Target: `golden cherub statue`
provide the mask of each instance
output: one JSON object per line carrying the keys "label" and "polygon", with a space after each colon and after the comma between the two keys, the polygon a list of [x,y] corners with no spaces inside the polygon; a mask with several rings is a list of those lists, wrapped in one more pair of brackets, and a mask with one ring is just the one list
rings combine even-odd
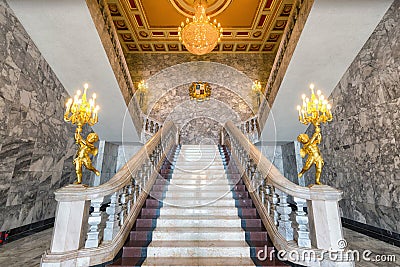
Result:
{"label": "golden cherub statue", "polygon": [[315,180],[317,185],[320,185],[320,178],[324,162],[318,146],[322,140],[322,136],[320,132],[320,128],[317,126],[314,133],[310,141],[308,134],[300,134],[297,138],[298,141],[303,144],[303,148],[300,149],[300,154],[303,159],[307,154],[308,156],[306,162],[300,173],[298,175],[299,179],[307,171],[308,171],[313,164],[315,164],[316,171]]}
{"label": "golden cherub statue", "polygon": [[66,104],[66,110],[64,116],[65,121],[76,125],[75,138],[76,144],[79,146],[73,162],[77,177],[75,184],[82,184],[82,166],[85,166],[89,170],[94,172],[97,176],[101,174],[99,171],[93,167],[90,157],[90,155],[96,156],[99,150],[94,145],[99,139],[97,133],[89,133],[85,140],[81,137],[82,127],[86,124],[92,126],[98,122],[98,114],[99,106],[95,106],[96,94],[87,102],[86,92],[88,88],[88,84],[84,84],[84,92],[80,100],[81,91],[78,90],[74,98],[75,99],[70,98]]}
{"label": "golden cherub statue", "polygon": [[305,172],[309,170],[314,163],[316,169],[315,182],[317,185],[321,185],[320,179],[324,161],[318,146],[321,142],[322,138],[320,126],[321,123],[326,123],[332,121],[331,106],[321,93],[320,89],[317,92],[317,97],[314,93],[314,85],[310,84],[311,94],[311,100],[304,95],[302,97],[303,101],[303,105],[297,107],[300,122],[306,125],[313,124],[315,129],[313,136],[312,135],[311,140],[307,134],[300,134],[297,139],[303,146],[300,151],[300,154],[303,159],[307,155],[306,163],[298,175],[299,179]]}
{"label": "golden cherub statue", "polygon": [[99,139],[97,133],[89,133],[85,141],[77,130],[75,134],[75,138],[76,142],[79,146],[79,147],[73,162],[74,163],[77,176],[77,180],[74,184],[81,184],[82,180],[82,165],[86,167],[89,170],[94,172],[99,177],[100,173],[92,164],[90,157],[90,155],[97,156],[98,150],[94,145]]}

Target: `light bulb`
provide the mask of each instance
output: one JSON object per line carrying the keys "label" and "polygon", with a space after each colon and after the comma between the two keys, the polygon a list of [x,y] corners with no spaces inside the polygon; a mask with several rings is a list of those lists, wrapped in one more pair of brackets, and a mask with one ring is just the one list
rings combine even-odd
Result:
{"label": "light bulb", "polygon": [[312,89],[314,89],[314,84],[312,82],[310,85],[310,89],[314,90]]}
{"label": "light bulb", "polygon": [[79,89],[76,94],[78,96],[82,95],[81,94],[81,91]]}
{"label": "light bulb", "polygon": [[307,97],[306,96],[305,94],[302,94],[302,98],[303,100]]}
{"label": "light bulb", "polygon": [[319,90],[317,90],[317,95],[320,96],[321,95],[321,91]]}
{"label": "light bulb", "polygon": [[85,83],[84,85],[84,89],[88,89],[89,86],[88,83]]}
{"label": "light bulb", "polygon": [[298,104],[297,109],[298,110],[300,111],[301,108]]}

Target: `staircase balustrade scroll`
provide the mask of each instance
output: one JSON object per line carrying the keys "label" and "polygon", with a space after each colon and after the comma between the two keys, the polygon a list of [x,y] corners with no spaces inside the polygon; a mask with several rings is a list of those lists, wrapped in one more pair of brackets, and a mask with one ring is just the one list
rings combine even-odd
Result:
{"label": "staircase balustrade scroll", "polygon": [[[275,247],[288,253],[295,251],[299,255],[305,252],[308,257],[288,258],[292,262],[308,266],[354,266],[354,260],[339,243],[343,240],[343,236],[338,202],[341,198],[342,192],[326,185],[318,185],[310,187],[304,187],[294,184],[283,176],[275,166],[271,163],[233,123],[229,121],[225,125],[222,135],[224,142],[231,154],[231,164],[236,164],[262,220]],[[336,259],[331,259],[325,251],[338,251]],[[289,203],[289,198],[294,200]]]}
{"label": "staircase balustrade scroll", "polygon": [[107,183],[94,187],[88,187],[81,185],[69,185],[56,191],[55,198],[58,203],[51,246],[42,257],[41,266],[47,267],[60,266],[93,266],[112,260],[122,247],[158,175],[162,164],[168,153],[176,143],[178,132],[173,123],[169,122],[164,125],[163,130],[155,133],[139,152],[132,157]]}

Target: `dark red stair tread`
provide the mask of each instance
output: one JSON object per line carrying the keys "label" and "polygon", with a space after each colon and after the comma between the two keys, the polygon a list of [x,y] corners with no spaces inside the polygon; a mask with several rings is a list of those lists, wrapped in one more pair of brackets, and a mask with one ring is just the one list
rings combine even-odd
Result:
{"label": "dark red stair tread", "polygon": [[106,266],[111,267],[118,266],[121,267],[130,267],[141,266],[142,263],[145,259],[141,257],[125,257],[119,259],[113,263],[109,265]]}

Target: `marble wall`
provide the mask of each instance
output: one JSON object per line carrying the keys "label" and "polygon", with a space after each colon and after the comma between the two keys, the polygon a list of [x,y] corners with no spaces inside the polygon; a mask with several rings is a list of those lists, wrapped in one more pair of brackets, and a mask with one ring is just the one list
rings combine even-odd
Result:
{"label": "marble wall", "polygon": [[322,182],[343,190],[344,198],[340,204],[344,217],[356,221],[391,231],[400,233],[400,86],[399,76],[400,66],[400,0],[394,2],[343,76],[330,96],[333,106],[334,121],[322,128],[323,140],[321,147],[325,162]]}
{"label": "marble wall", "polygon": [[308,181],[306,177],[298,178],[298,174],[301,170],[303,165],[303,161],[300,155],[300,151],[301,145],[298,141],[295,141],[280,145],[281,146],[282,151],[283,171],[284,176],[291,181],[296,184],[304,186],[308,185]]}
{"label": "marble wall", "polygon": [[270,162],[282,173],[284,173],[284,171],[283,166],[284,168],[283,161],[282,146],[276,143],[264,142],[259,142],[255,144],[255,145]]}
{"label": "marble wall", "polygon": [[75,180],[74,168],[72,162],[75,150],[75,146],[73,137],[74,129],[63,121],[63,109],[66,100],[69,96],[12,11],[4,0],[0,0],[0,215],[0,232],[54,217],[56,206],[54,195],[55,190]]}
{"label": "marble wall", "polygon": [[227,120],[231,120],[237,123],[245,120],[254,115],[254,113],[249,104],[236,93],[226,88],[216,84],[210,84],[212,92],[210,101],[200,102],[190,100],[188,93],[188,89],[191,84],[184,84],[172,89],[159,98],[157,102],[149,109],[149,116],[161,122],[168,120],[173,121],[179,127],[181,134],[181,142],[184,144],[194,144],[203,140],[210,139],[206,142],[214,142],[218,145],[220,131]]}
{"label": "marble wall", "polygon": [[199,61],[215,62],[229,66],[242,72],[252,80],[258,80],[266,83],[275,57],[270,54],[239,54],[241,53],[210,54],[199,56],[193,55],[189,53],[184,53],[174,54],[127,54],[126,59],[133,81],[147,80],[152,76],[164,69],[168,68],[172,66],[188,62]]}
{"label": "marble wall", "polygon": [[[218,121],[221,126],[227,121],[220,118],[233,116],[217,116],[217,112],[223,112],[217,107],[223,105],[234,111],[234,116],[238,116],[244,120],[248,119],[258,108],[251,88],[254,80],[259,80],[265,84],[272,66],[274,57],[268,54],[212,54],[201,56],[196,56],[189,53],[172,54],[128,54],[126,58],[133,81],[137,82],[144,79],[149,87],[145,98],[147,101],[144,113],[149,114],[151,118],[163,121],[166,116],[188,104],[188,89],[191,83],[199,81],[207,82],[212,85],[213,90],[212,94],[220,103],[210,107],[209,111],[213,111],[212,117],[200,113],[201,120],[206,122],[205,124],[195,123],[193,112],[174,113],[178,118],[177,123],[182,126],[192,121],[189,125],[197,134],[196,140],[204,133],[204,137],[215,140],[216,133],[221,127],[211,121]],[[212,134],[206,126],[217,127]],[[193,142],[193,136],[187,139],[185,134],[184,141]],[[183,99],[185,103],[181,104]],[[196,125],[196,129],[192,128]]]}
{"label": "marble wall", "polygon": [[117,161],[116,170],[117,171],[125,165],[131,158],[133,156],[143,147],[143,144],[136,142],[131,142],[127,143],[119,144],[118,149]]}
{"label": "marble wall", "polygon": [[115,175],[116,171],[117,164],[118,158],[118,151],[119,145],[114,143],[101,140],[98,145],[98,154],[93,160],[93,166],[102,173],[98,177],[93,173],[90,174],[91,179],[90,186],[96,186],[101,185],[109,180]]}

